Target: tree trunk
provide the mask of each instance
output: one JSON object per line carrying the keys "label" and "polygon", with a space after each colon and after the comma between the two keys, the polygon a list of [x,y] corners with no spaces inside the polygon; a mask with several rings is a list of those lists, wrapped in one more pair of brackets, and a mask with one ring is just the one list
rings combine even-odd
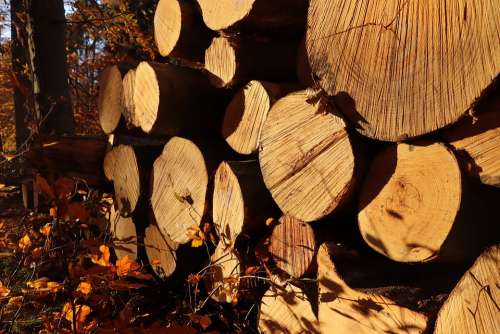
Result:
{"label": "tree trunk", "polygon": [[183,134],[196,134],[214,131],[219,128],[226,99],[226,93],[211,86],[209,80],[202,72],[189,68],[165,64],[142,62],[137,66],[134,94],[134,104],[138,111],[139,122],[144,132],[151,134],[166,135],[173,136]]}
{"label": "tree trunk", "polygon": [[[356,1],[347,3],[343,0],[311,0],[308,17],[307,46],[310,64],[322,87],[329,95],[339,95],[335,102],[362,134],[379,140],[398,141],[428,133],[457,121],[490,84],[500,71],[500,7],[491,0],[466,1],[442,0],[438,3],[426,1]],[[463,36],[475,36],[470,39]]]}
{"label": "tree trunk", "polygon": [[295,68],[296,66],[296,58],[298,47],[298,41],[269,40],[245,37],[215,37],[205,53],[205,69],[212,74],[211,79],[212,83],[217,87],[229,87],[241,85],[251,80],[286,81],[291,80],[296,80]]}
{"label": "tree trunk", "polygon": [[30,13],[32,21],[34,48],[34,55],[35,71],[38,79],[39,89],[37,96],[40,108],[40,116],[43,121],[41,128],[42,133],[59,135],[64,134],[73,134],[75,128],[69,90],[68,75],[68,67],[66,55],[66,23],[63,0],[30,0]]}
{"label": "tree trunk", "polygon": [[464,275],[457,285],[450,294],[439,312],[436,322],[434,334],[443,334],[494,333],[500,332],[498,287],[500,274],[500,245],[496,245],[488,249],[478,257],[474,264]]}
{"label": "tree trunk", "polygon": [[16,142],[17,150],[21,150],[21,146],[26,142],[30,134],[27,124],[28,118],[33,110],[30,110],[33,88],[31,83],[24,71],[24,65],[28,64],[27,39],[27,32],[25,28],[25,22],[18,16],[27,12],[24,0],[10,0],[11,18],[11,51],[12,73],[15,81],[14,88],[15,121],[16,135]]}
{"label": "tree trunk", "polygon": [[414,333],[423,333],[427,326],[427,319],[424,315],[400,306],[393,301],[380,295],[362,293],[351,288],[341,279],[330,256],[328,244],[323,244],[320,248],[317,256],[319,292],[319,320],[322,333],[343,334],[359,333],[364,334],[393,333],[401,334]]}
{"label": "tree trunk", "polygon": [[180,0],[160,0],[156,8],[154,20],[155,40],[160,53],[163,56],[178,57],[190,61],[203,62],[205,49],[209,46],[213,34],[205,25],[200,14],[194,4]]}
{"label": "tree trunk", "polygon": [[222,134],[228,144],[237,152],[241,154],[253,154],[257,153],[259,147],[262,128],[269,112],[273,104],[280,98],[295,88],[295,86],[288,84],[278,84],[269,82],[252,80],[237,92],[229,104],[226,109],[222,126]]}
{"label": "tree trunk", "polygon": [[305,222],[310,222],[323,218],[345,203],[352,193],[355,183],[357,163],[350,138],[344,121],[328,103],[314,91],[300,91],[288,95],[277,102],[270,111],[262,132],[259,159],[264,180],[274,199],[283,212]]}
{"label": "tree trunk", "polygon": [[311,226],[307,223],[302,222],[290,216],[284,216],[280,218],[278,225],[274,227],[271,237],[269,251],[277,267],[291,276],[295,278],[299,278],[305,274],[310,268],[315,253],[316,247],[314,232]]}

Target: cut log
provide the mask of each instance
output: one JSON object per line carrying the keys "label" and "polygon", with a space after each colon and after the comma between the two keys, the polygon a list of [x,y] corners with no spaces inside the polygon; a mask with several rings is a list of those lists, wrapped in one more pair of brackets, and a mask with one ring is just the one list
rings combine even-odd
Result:
{"label": "cut log", "polygon": [[171,64],[165,64],[142,62],[137,66],[134,95],[134,103],[141,128],[146,133],[172,136],[181,134],[202,132],[219,128],[225,104],[224,93],[214,88],[206,76],[199,71],[185,67],[176,66]]}
{"label": "cut log", "polygon": [[130,69],[126,74],[123,80],[123,116],[127,125],[127,127],[131,128],[140,127],[138,116],[137,118],[133,97],[135,86],[135,69]]}
{"label": "cut log", "polygon": [[438,3],[422,1],[352,2],[348,4],[343,0],[311,0],[308,15],[307,45],[309,60],[314,73],[319,77],[319,83],[329,95],[337,95],[335,102],[362,134],[376,139],[394,141],[402,140],[434,131],[458,120],[500,72],[500,7],[490,0],[481,0],[472,2],[443,0]]}
{"label": "cut log", "polygon": [[138,241],[136,227],[132,217],[122,217],[119,211],[112,206],[110,216],[110,231],[113,238],[113,244],[117,247],[114,247],[115,252],[118,259],[128,256],[132,260],[137,260],[138,248]]}
{"label": "cut log", "polygon": [[191,141],[180,137],[174,137],[166,144],[162,153],[153,166],[152,178],[151,202],[155,218],[162,233],[177,243],[182,244],[189,242],[188,229],[194,226],[198,227],[206,213],[207,205],[207,196],[208,178],[215,170],[220,161],[216,156],[221,151],[214,145],[210,147],[202,148]]}
{"label": "cut log", "polygon": [[291,91],[293,86],[289,85],[281,85],[268,82],[253,80],[238,91],[229,104],[226,109],[222,127],[222,134],[228,144],[237,152],[241,154],[252,154],[257,153],[260,141],[261,131],[271,106],[281,97]]}
{"label": "cut log", "polygon": [[202,62],[204,57],[204,51],[209,45],[213,34],[205,25],[200,14],[192,3],[181,0],[160,0],[156,8],[154,19],[154,32],[156,44],[161,55],[164,56],[177,57],[191,61]]}
{"label": "cut log", "polygon": [[477,259],[472,267],[467,271],[458,284],[452,291],[439,312],[436,323],[434,333],[437,334],[462,334],[475,333],[494,334],[500,332],[500,296],[499,292],[500,276],[500,246],[496,245],[488,249]]}
{"label": "cut log", "polygon": [[300,91],[288,95],[277,102],[272,108],[262,130],[259,160],[264,180],[274,199],[283,212],[305,222],[315,221],[329,214],[346,202],[354,189],[355,181],[355,157],[344,121],[322,97],[316,97],[313,91]]}
{"label": "cut log", "polygon": [[251,28],[272,29],[299,26],[305,25],[305,14],[307,10],[307,1],[303,0],[275,0],[271,1],[265,0],[245,0],[236,2],[229,0],[220,0],[216,1],[210,0],[197,0],[202,10],[203,19],[208,27],[213,30],[223,30],[233,28],[240,28],[244,26]]}
{"label": "cut log", "polygon": [[141,198],[147,198],[149,179],[149,175],[154,159],[158,156],[160,151],[159,147],[135,147],[127,145],[119,145],[107,153],[104,159],[104,172],[107,178],[113,182],[117,206],[122,216],[127,217],[131,215],[135,210]]}
{"label": "cut log", "polygon": [[479,178],[483,183],[495,186],[500,187],[500,94],[498,94],[484,103],[478,105],[474,118],[467,117],[455,125],[443,132],[443,137],[444,141],[450,144],[457,153],[457,157],[466,164],[465,170],[471,175]]}
{"label": "cut log", "polygon": [[211,264],[204,277],[205,288],[208,294],[216,301],[222,303],[232,303],[238,300],[238,296],[240,284],[240,277],[241,273],[240,268],[240,262],[232,247],[228,247],[222,243],[219,243],[214,253],[211,257]]}
{"label": "cut log", "polygon": [[215,37],[205,53],[205,69],[212,74],[211,79],[213,85],[217,87],[230,87],[240,85],[253,79],[257,80],[280,81],[292,80],[296,79],[295,71],[298,42],[282,41],[258,40],[254,38],[232,37]]}
{"label": "cut log", "polygon": [[150,264],[155,273],[161,278],[165,279],[171,276],[175,270],[177,265],[177,259],[176,252],[178,245],[169,238],[161,233],[160,229],[155,224],[151,224],[145,229],[144,242],[147,256]]}
{"label": "cut log", "polygon": [[112,133],[118,126],[122,117],[123,107],[123,83],[122,72],[117,65],[112,65],[104,69],[99,79],[98,113],[100,126],[106,134]]}
{"label": "cut log", "polygon": [[417,144],[400,144],[392,146],[380,154],[373,162],[361,192],[360,201],[360,211],[358,217],[359,227],[364,240],[376,251],[396,261],[409,262],[425,262],[436,258],[443,249],[445,241],[451,237],[450,233],[457,220],[462,200],[462,183],[459,165],[453,153],[442,144],[421,142]]}
{"label": "cut log", "polygon": [[[310,333],[317,334],[321,333],[317,317],[313,311],[313,308],[306,295],[301,289],[290,284],[287,284],[282,286],[274,285],[266,292],[261,302],[258,326],[261,333],[269,334],[280,333],[295,334]],[[337,333],[335,332],[322,332],[325,333]]]}
{"label": "cut log", "polygon": [[259,166],[257,161],[233,162],[224,161],[219,166],[215,175],[213,199],[213,220],[218,232],[221,241],[226,245],[234,244],[239,234],[243,232],[248,234],[264,229],[266,218],[271,217],[277,210],[274,205],[271,197],[263,182]]}
{"label": "cut log", "polygon": [[102,167],[102,162],[106,153],[107,144],[104,138],[92,137],[67,136],[69,137],[51,137],[45,138],[39,143],[33,143],[25,154],[29,166],[47,177],[54,176],[54,180],[61,176],[71,177],[83,180],[88,184],[94,187],[101,187],[105,185],[106,180]]}
{"label": "cut log", "polygon": [[398,305],[393,301],[380,295],[363,293],[350,288],[340,277],[330,256],[328,245],[323,243],[319,249],[317,257],[318,267],[319,299],[319,320],[322,333],[348,334],[355,333],[365,334],[392,333],[423,333],[427,326],[427,319],[424,315]]}
{"label": "cut log", "polygon": [[309,269],[311,265],[315,251],[316,246],[314,232],[312,228],[309,224],[300,221],[290,216],[281,217],[278,225],[273,230],[270,240],[270,246],[269,251],[278,268],[295,278],[299,278],[305,274]]}

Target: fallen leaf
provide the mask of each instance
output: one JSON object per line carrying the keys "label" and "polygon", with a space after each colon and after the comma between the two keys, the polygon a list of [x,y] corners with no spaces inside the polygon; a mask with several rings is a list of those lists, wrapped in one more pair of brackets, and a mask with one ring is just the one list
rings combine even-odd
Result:
{"label": "fallen leaf", "polygon": [[41,247],[38,247],[32,250],[32,254],[33,258],[37,259],[41,257],[42,253],[42,249],[43,250]]}
{"label": "fallen leaf", "polygon": [[19,245],[18,245],[22,252],[26,252],[31,245],[31,240],[28,234],[25,234],[19,241]]}
{"label": "fallen leaf", "polygon": [[8,302],[8,305],[13,306],[20,306],[22,304],[23,300],[23,296],[14,296],[16,297],[11,297]]}
{"label": "fallen leaf", "polygon": [[116,265],[117,276],[126,276],[129,272],[134,271],[139,269],[140,267],[136,262],[129,259],[128,255],[127,255],[117,260]]}
{"label": "fallen leaf", "polygon": [[[44,226],[40,228],[40,233],[45,236],[48,237],[49,237],[49,236],[51,232],[52,226],[51,224],[48,224],[44,225]],[[57,218],[57,213],[56,216]]]}
{"label": "fallen leaf", "polygon": [[210,326],[212,322],[209,316],[205,315],[192,314],[191,316],[190,314],[190,319],[195,323],[200,324],[200,325],[204,331],[205,330]]}
{"label": "fallen leaf", "polygon": [[99,250],[101,253],[101,255],[93,255],[91,256],[91,260],[92,262],[101,266],[110,266],[109,260],[110,258],[110,252],[108,247],[104,245],[100,245],[102,246],[99,246]]}
{"label": "fallen leaf", "polygon": [[49,214],[51,218],[56,219],[58,218],[58,211],[57,207],[54,206],[49,209]]}
{"label": "fallen leaf", "polygon": [[3,284],[0,280],[0,297],[7,297],[10,293],[10,289],[9,289],[3,285]]}
{"label": "fallen leaf", "polygon": [[92,286],[90,283],[86,282],[81,282],[78,286],[76,290],[78,292],[82,294],[83,295],[89,295],[92,291]]}
{"label": "fallen leaf", "polygon": [[9,161],[13,160],[16,156],[17,155],[9,154],[3,154],[3,156],[5,159],[5,160]]}
{"label": "fallen leaf", "polygon": [[188,237],[191,241],[191,246],[196,248],[201,246],[203,245],[206,238],[205,235],[198,226],[192,226],[187,229],[187,235]]}

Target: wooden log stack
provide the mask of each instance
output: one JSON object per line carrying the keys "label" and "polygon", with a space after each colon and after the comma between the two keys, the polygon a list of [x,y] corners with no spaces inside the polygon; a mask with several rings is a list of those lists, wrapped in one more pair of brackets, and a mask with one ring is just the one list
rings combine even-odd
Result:
{"label": "wooden log stack", "polygon": [[[117,207],[112,234],[122,239],[133,235],[133,225],[144,232],[141,239],[156,274],[164,279],[174,274],[180,249],[191,243],[205,244],[210,252],[204,278],[207,295],[218,302],[237,302],[243,282],[240,278],[254,272],[255,260],[247,249],[264,246],[267,255],[255,257],[270,283],[261,304],[258,325],[261,333],[422,333],[433,328],[429,317],[382,295],[357,291],[342,279],[328,245],[321,242],[335,240],[335,231],[347,231],[356,241],[352,247],[375,257],[423,267],[433,263],[469,266],[485,247],[500,242],[498,205],[500,178],[500,106],[498,86],[500,67],[500,8],[491,1],[392,1],[296,0],[290,1],[160,0],[154,18],[155,43],[166,62],[144,61],[132,69],[116,64],[102,73],[98,115],[105,134],[139,135],[140,139],[111,147],[104,160],[104,173],[114,186]],[[481,291],[468,276],[462,280],[439,315],[436,333],[448,332],[448,322],[453,322],[453,332],[469,333],[470,321],[461,322],[469,296],[481,295]],[[494,291],[488,296],[498,299],[498,246],[478,259],[471,272]],[[498,333],[498,301],[482,306],[481,333]],[[300,282],[305,276],[316,282],[316,298]],[[137,246],[118,249],[137,255]]]}

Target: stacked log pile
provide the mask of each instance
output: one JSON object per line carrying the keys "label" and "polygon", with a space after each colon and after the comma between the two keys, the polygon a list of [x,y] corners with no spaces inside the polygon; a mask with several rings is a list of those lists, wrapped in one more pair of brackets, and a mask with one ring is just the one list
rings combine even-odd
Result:
{"label": "stacked log pile", "polygon": [[[500,179],[500,106],[498,87],[500,67],[500,8],[491,1],[400,1],[368,2],[337,0],[265,1],[159,0],[154,21],[155,41],[166,62],[143,61],[133,68],[116,65],[102,72],[98,115],[105,134],[140,136],[137,140],[112,144],[104,160],[104,173],[114,186],[116,207],[112,234],[119,240],[133,240],[132,245],[117,250],[135,255],[142,246],[158,277],[167,278],[176,271],[178,255],[185,244],[205,244],[210,253],[205,279],[206,294],[219,303],[236,303],[255,260],[247,254],[264,247],[266,256],[257,256],[269,283],[260,306],[259,331],[266,333],[421,333],[434,327],[428,316],[381,294],[357,290],[344,281],[337,269],[337,255],[330,251],[337,233],[351,233],[359,252],[401,263],[398,268],[404,271],[407,263],[425,267],[434,263],[468,266],[487,246],[500,242],[498,206]],[[470,298],[483,298],[481,290],[466,273],[439,314],[436,333],[470,332]],[[470,275],[489,287],[479,308],[486,310],[480,316],[481,333],[498,333],[498,245],[476,261]],[[312,295],[300,281],[305,278],[315,282]]]}

